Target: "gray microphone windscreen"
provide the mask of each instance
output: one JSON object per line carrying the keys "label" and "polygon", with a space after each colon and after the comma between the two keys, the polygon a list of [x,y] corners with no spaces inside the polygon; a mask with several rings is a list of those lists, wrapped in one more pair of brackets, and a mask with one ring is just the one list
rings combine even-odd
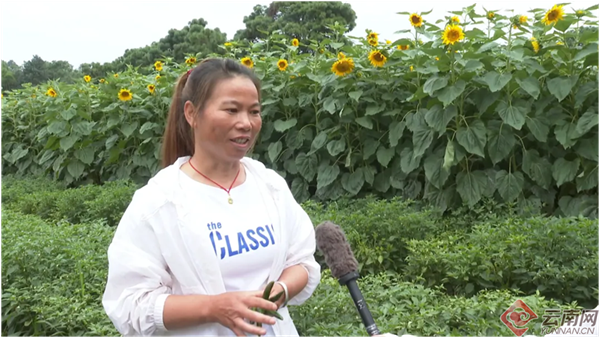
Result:
{"label": "gray microphone windscreen", "polygon": [[330,269],[333,276],[338,279],[343,276],[358,269],[358,263],[353,253],[344,233],[340,226],[328,221],[326,221],[317,226],[315,230],[316,244],[317,248],[323,253],[326,264]]}

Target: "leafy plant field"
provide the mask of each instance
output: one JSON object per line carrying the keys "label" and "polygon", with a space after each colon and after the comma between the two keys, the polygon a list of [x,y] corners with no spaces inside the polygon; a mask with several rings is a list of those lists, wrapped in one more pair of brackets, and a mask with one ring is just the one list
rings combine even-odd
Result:
{"label": "leafy plant field", "polygon": [[[360,266],[360,285],[381,330],[400,335],[406,333],[421,336],[451,335],[470,336],[506,336],[512,334],[498,318],[516,299],[523,299],[540,317],[546,309],[594,308],[598,303],[598,221],[583,218],[521,217],[503,210],[471,216],[464,212],[456,216],[438,216],[433,212],[399,200],[380,200],[371,198],[340,200],[326,205],[310,200],[303,204],[315,225],[329,219],[343,227]],[[2,334],[17,336],[118,336],[101,305],[107,271],[106,251],[119,221],[113,216],[122,214],[137,186],[126,181],[114,182],[101,186],[92,185],[69,189],[61,183],[42,178],[17,179],[7,176],[2,181]],[[331,277],[321,255],[316,255],[324,267],[321,284],[308,302],[290,310],[302,336],[362,336],[366,334],[348,292]],[[539,333],[542,319],[531,323],[531,334]]]}
{"label": "leafy plant field", "polygon": [[[496,11],[476,11],[473,6],[454,12],[441,22],[428,22],[428,13],[399,13],[402,20],[410,20],[413,29],[401,32],[393,42],[370,31],[353,39],[352,45],[339,42],[343,32],[333,25],[331,39],[320,41],[302,41],[275,33],[265,41],[250,45],[230,41],[223,46],[231,57],[254,69],[263,81],[263,130],[253,155],[285,176],[298,200],[336,200],[342,197],[393,196],[424,200],[443,210],[454,210],[462,205],[474,208],[487,198],[520,209],[559,215],[597,217],[598,155],[598,30],[590,11],[599,7],[571,10],[566,7],[556,6],[508,16]],[[76,86],[57,81],[16,91],[3,98],[2,172],[26,174],[50,174],[67,184],[128,179],[143,183],[158,170],[158,158],[164,124],[175,80],[206,55],[190,55],[185,63],[177,64],[168,59],[157,60],[151,75],[142,75],[133,69],[99,78],[84,77]]]}

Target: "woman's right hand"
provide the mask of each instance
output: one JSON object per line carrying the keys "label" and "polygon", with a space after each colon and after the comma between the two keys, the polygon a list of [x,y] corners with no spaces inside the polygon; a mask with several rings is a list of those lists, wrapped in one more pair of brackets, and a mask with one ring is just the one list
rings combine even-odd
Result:
{"label": "woman's right hand", "polygon": [[262,291],[252,291],[250,292],[227,292],[214,296],[211,306],[211,321],[220,323],[233,331],[238,336],[244,337],[248,333],[258,335],[266,335],[266,329],[249,323],[248,321],[271,325],[275,324],[275,318],[250,309],[257,308],[276,311],[278,306],[270,301],[262,298]]}

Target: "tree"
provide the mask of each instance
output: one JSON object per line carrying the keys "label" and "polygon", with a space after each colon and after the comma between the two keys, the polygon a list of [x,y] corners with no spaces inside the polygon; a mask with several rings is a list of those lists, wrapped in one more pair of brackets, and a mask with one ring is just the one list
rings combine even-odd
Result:
{"label": "tree", "polygon": [[21,67],[12,60],[7,62],[2,60],[1,73],[2,71],[1,80],[2,91],[8,91],[13,90],[19,88],[21,84],[22,72]]}
{"label": "tree", "polygon": [[356,25],[356,14],[349,4],[345,4],[341,2],[281,2],[277,1],[271,3],[268,7],[259,5],[255,6],[252,13],[244,18],[245,29],[236,31],[234,40],[246,40],[254,42],[264,39],[273,31],[281,30],[282,34],[304,41],[315,40],[317,41],[333,37],[334,32],[330,31],[327,27],[337,22],[346,28],[344,33],[350,32]]}

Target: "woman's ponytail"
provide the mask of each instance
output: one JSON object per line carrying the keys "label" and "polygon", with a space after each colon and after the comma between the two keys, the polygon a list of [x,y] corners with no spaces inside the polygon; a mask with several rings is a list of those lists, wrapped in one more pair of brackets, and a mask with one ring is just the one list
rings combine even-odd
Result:
{"label": "woman's ponytail", "polygon": [[186,72],[180,78],[173,94],[172,102],[170,108],[167,119],[167,123],[163,137],[162,150],[162,169],[174,163],[179,157],[186,156],[192,156],[194,148],[193,143],[193,138],[191,129],[185,117],[184,110],[183,92],[190,73]]}

